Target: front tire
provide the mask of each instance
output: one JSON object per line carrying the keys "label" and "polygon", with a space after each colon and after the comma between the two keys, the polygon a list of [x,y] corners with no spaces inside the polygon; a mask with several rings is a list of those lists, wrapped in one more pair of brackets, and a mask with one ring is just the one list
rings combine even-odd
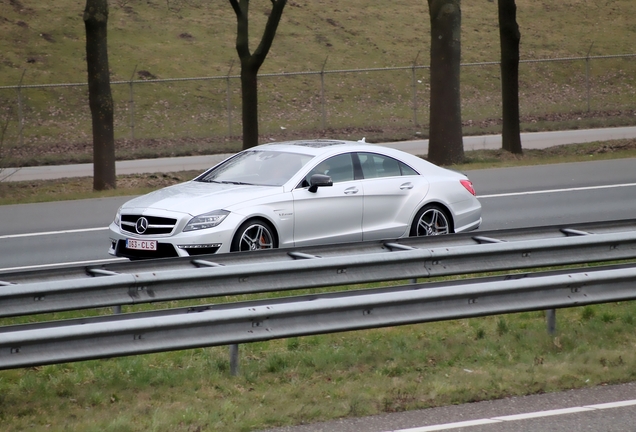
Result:
{"label": "front tire", "polygon": [[278,247],[277,240],[274,230],[269,223],[262,220],[249,220],[242,224],[237,231],[232,241],[231,248],[231,252],[255,251],[260,250],[273,249]]}
{"label": "front tire", "polygon": [[410,235],[412,237],[439,235],[449,234],[453,232],[453,230],[450,218],[442,208],[436,205],[430,204],[420,209],[415,218],[412,225]]}

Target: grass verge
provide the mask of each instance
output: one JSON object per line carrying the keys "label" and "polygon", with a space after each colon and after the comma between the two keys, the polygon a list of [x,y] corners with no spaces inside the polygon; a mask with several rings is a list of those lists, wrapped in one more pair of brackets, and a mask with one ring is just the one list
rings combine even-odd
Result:
{"label": "grass verge", "polygon": [[230,377],[227,347],[189,350],[131,357],[4,371],[0,371],[0,420],[5,431],[32,430],[63,431],[250,431],[273,427],[479,401],[497,398],[632,381],[636,378],[636,333],[634,327],[635,302],[627,302],[561,310],[557,312],[558,334],[548,336],[543,311],[326,335],[295,338],[241,345],[241,372],[239,377]]}

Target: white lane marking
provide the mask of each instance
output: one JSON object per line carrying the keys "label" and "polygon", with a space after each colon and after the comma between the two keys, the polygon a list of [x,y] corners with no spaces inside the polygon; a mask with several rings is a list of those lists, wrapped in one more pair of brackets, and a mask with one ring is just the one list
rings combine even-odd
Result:
{"label": "white lane marking", "polygon": [[54,231],[46,232],[26,233],[22,234],[18,234],[4,235],[0,236],[0,239],[4,239],[17,238],[39,236],[64,234],[89,232],[107,230],[109,227],[101,227],[97,228],[92,228],[69,230]]}
{"label": "white lane marking", "polygon": [[493,420],[508,421],[514,421],[530,419],[545,417],[562,415],[582,412],[589,411],[593,411],[593,408],[585,407],[571,407],[573,408],[568,408],[551,410],[536,412],[520,414],[498,417],[494,417]]}
{"label": "white lane marking", "polygon": [[528,191],[520,192],[508,193],[485,195],[477,195],[477,199],[489,198],[493,198],[515,196],[531,195],[551,193],[570,192],[577,191],[596,190],[614,188],[627,187],[631,187],[636,186],[636,183],[629,183],[625,184],[606,185],[598,186],[581,187],[571,188],[556,189],[546,190]]}
{"label": "white lane marking", "polygon": [[404,429],[392,431],[393,432],[425,432],[446,430],[467,427],[475,426],[498,423],[503,422],[499,420],[485,419],[481,419],[479,420],[467,421],[437,425],[416,428],[410,429]]}
{"label": "white lane marking", "polygon": [[125,258],[112,258],[110,259],[105,259],[84,261],[64,262],[45,264],[34,265],[17,267],[4,268],[0,268],[0,272],[6,271],[27,270],[31,270],[43,268],[47,268],[60,266],[75,265],[82,265],[103,263],[107,263],[125,261],[129,260]]}
{"label": "white lane marking", "polygon": [[619,408],[636,405],[636,400],[627,400],[623,401],[575,407],[535,412],[482,419],[435,425],[405,429],[395,430],[391,432],[428,432],[445,430],[489,424],[506,422],[560,415],[583,412],[593,411],[607,409]]}
{"label": "white lane marking", "polygon": [[606,409],[623,407],[636,405],[636,400],[628,400],[624,401],[620,401],[600,404],[598,404],[585,406],[590,408],[599,409]]}

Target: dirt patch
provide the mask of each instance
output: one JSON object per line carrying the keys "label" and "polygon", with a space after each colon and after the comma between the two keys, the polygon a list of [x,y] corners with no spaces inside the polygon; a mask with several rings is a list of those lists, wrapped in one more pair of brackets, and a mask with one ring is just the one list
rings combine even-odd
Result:
{"label": "dirt patch", "polygon": [[55,40],[52,35],[51,35],[47,33],[43,33],[39,35],[45,40],[51,43],[54,43],[55,41]]}
{"label": "dirt patch", "polygon": [[157,79],[157,76],[146,70],[141,70],[137,72],[138,77],[143,80],[146,80]]}
{"label": "dirt patch", "polygon": [[157,188],[161,188],[186,181],[190,180],[200,173],[200,171],[185,171],[187,172],[171,173],[145,174],[136,174],[132,175],[118,176],[117,181],[117,187],[121,189]]}

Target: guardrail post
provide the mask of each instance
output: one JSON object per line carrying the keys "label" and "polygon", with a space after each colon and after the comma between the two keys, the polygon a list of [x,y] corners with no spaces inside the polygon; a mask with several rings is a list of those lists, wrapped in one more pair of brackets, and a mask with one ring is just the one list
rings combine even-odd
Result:
{"label": "guardrail post", "polygon": [[552,335],[556,333],[556,310],[554,309],[550,309],[546,311],[546,315],[547,327],[548,334]]}
{"label": "guardrail post", "polygon": [[230,347],[230,372],[231,376],[237,376],[239,373],[239,348],[238,344],[231,344]]}

